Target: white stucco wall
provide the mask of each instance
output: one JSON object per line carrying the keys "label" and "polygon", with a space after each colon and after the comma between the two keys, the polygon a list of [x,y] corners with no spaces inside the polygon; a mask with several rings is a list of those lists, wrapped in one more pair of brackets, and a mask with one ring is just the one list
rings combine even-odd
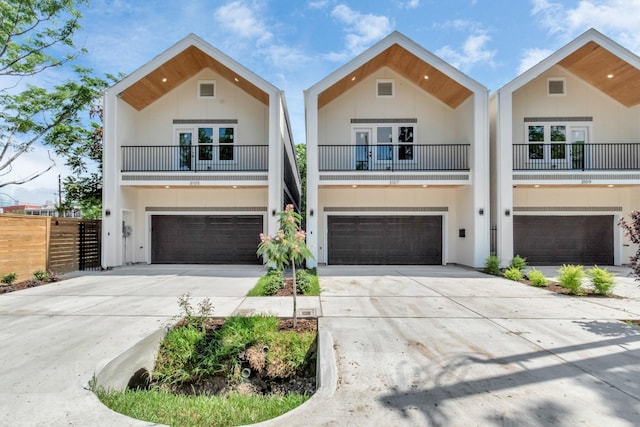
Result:
{"label": "white stucco wall", "polygon": [[[173,188],[169,189],[159,188],[143,188],[123,187],[121,195],[122,205],[122,217],[132,228],[132,233],[127,242],[127,249],[131,258],[128,262],[139,262],[146,263],[150,262],[149,252],[150,234],[150,212],[145,211],[149,207],[156,208],[171,208],[165,212],[157,212],[157,214],[194,215],[252,215],[257,214],[264,215],[265,219],[263,226],[267,232],[269,216],[267,208],[268,200],[268,187],[241,188],[236,189],[228,188]],[[187,208],[212,208],[209,210],[194,211]],[[123,259],[123,250],[118,248],[118,259]],[[246,208],[260,208],[247,212]],[[216,211],[216,208],[224,208],[224,211]],[[235,212],[232,208],[239,208]]]}
{"label": "white stucco wall", "polygon": [[[266,145],[269,141],[269,111],[268,107],[219,75],[209,69],[205,69],[139,112],[131,107],[119,110],[118,139],[119,145],[176,145],[173,119],[238,119],[236,144],[257,145]],[[198,80],[216,80],[216,97],[212,99],[198,99]],[[121,124],[122,120],[130,122],[126,127]],[[126,104],[123,100],[120,104]]]}
{"label": "white stucco wall", "polygon": [[[383,67],[369,76],[318,111],[318,145],[351,144],[351,118],[361,118],[389,119],[396,118],[417,118],[415,144],[470,143],[468,125],[470,110],[464,106],[454,110],[387,67]],[[376,97],[376,79],[394,79],[395,95],[391,98]],[[463,122],[468,124],[460,126]]]}
{"label": "white stucco wall", "polygon": [[[556,65],[513,93],[513,144],[525,144],[524,117],[581,117],[586,116],[593,117],[591,143],[622,143],[637,142],[640,138],[640,106],[629,108],[621,104],[590,85],[574,76],[561,67]],[[566,95],[552,96],[547,96],[547,79],[554,77],[566,78],[565,85]]]}
{"label": "white stucco wall", "polygon": [[[467,265],[473,265],[474,254],[473,217],[471,191],[471,187],[429,187],[425,188],[393,187],[368,187],[364,188],[322,187],[318,193],[318,263],[326,263],[327,247],[327,215],[358,215],[358,208],[422,208],[427,207],[440,208],[444,207],[448,208],[448,212],[393,212],[385,211],[364,213],[372,215],[442,215],[444,228],[443,233],[444,243],[443,262]],[[326,207],[337,208],[350,208],[350,212],[323,212]],[[457,236],[459,228],[465,228],[467,237],[462,239]]]}

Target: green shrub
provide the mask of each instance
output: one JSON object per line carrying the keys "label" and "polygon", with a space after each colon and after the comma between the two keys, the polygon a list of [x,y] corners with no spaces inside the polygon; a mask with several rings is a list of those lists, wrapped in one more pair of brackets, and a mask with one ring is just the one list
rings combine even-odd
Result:
{"label": "green shrub", "polygon": [[606,295],[610,294],[615,283],[615,274],[611,273],[606,269],[601,268],[597,266],[593,267],[586,272],[590,279],[596,290],[596,292],[601,294]]}
{"label": "green shrub", "polygon": [[39,269],[33,272],[33,275],[35,279],[43,282],[48,280],[49,278],[49,274],[47,271]]}
{"label": "green shrub", "polygon": [[283,274],[281,270],[275,270],[269,270],[266,276],[266,279],[264,283],[264,289],[265,295],[273,295],[277,293],[284,285]]}
{"label": "green shrub", "polygon": [[7,273],[2,277],[1,282],[5,284],[10,285],[16,280],[18,276],[17,273],[13,272],[9,272],[11,273]]}
{"label": "green shrub", "polygon": [[298,292],[302,294],[306,294],[311,288],[312,276],[307,270],[301,269],[296,271],[296,287]]}
{"label": "green shrub", "polygon": [[515,267],[510,267],[505,270],[504,275],[507,279],[515,281],[521,281],[523,278],[523,274],[521,270]]}
{"label": "green shrub", "polygon": [[490,255],[485,261],[484,272],[495,276],[501,276],[500,262],[499,258],[495,255]]}
{"label": "green shrub", "polygon": [[561,286],[569,290],[571,294],[578,295],[583,295],[582,284],[582,280],[585,276],[584,269],[582,265],[563,265],[557,270],[560,275],[558,279],[560,286]]}
{"label": "green shrub", "polygon": [[521,271],[522,271],[527,267],[526,258],[521,257],[517,255],[511,260],[510,267],[512,268],[516,268]]}
{"label": "green shrub", "polygon": [[527,274],[527,278],[531,283],[531,285],[538,287],[545,287],[549,285],[549,280],[545,277],[543,273],[538,270],[537,271],[535,268],[530,270]]}

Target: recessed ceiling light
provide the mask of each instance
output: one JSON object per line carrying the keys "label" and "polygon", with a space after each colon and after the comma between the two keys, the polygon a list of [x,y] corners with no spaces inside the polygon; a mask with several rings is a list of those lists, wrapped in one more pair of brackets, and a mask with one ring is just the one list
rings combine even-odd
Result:
{"label": "recessed ceiling light", "polygon": [[352,188],[357,188],[357,185],[352,185]]}
{"label": "recessed ceiling light", "polygon": [[612,79],[614,76],[614,74],[609,74],[608,73],[607,78]]}
{"label": "recessed ceiling light", "polygon": [[234,185],[233,188],[236,189],[237,187],[237,185]]}
{"label": "recessed ceiling light", "polygon": [[539,185],[534,185],[534,188],[538,188],[541,186]]}
{"label": "recessed ceiling light", "polygon": [[428,75],[424,75],[424,79],[427,80],[429,79],[429,76]]}
{"label": "recessed ceiling light", "polygon": [[615,186],[613,184],[609,184],[608,187],[611,188]]}
{"label": "recessed ceiling light", "polygon": [[427,188],[429,186],[427,185],[422,185],[423,188]]}
{"label": "recessed ceiling light", "polygon": [[168,79],[165,77],[166,78],[162,78],[162,82],[167,82]]}
{"label": "recessed ceiling light", "polygon": [[168,189],[171,187],[167,185],[168,186],[163,187],[167,189]]}
{"label": "recessed ceiling light", "polygon": [[351,79],[351,81],[355,81],[356,80],[356,76],[353,76]]}
{"label": "recessed ceiling light", "polygon": [[234,80],[237,82],[239,82],[239,79],[236,77],[234,77]]}

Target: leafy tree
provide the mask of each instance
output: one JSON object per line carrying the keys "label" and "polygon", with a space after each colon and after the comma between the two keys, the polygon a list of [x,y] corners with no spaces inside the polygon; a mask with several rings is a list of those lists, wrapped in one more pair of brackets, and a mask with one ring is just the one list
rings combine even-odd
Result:
{"label": "leafy tree", "polygon": [[271,237],[262,233],[260,235],[261,242],[258,247],[257,254],[264,255],[267,259],[267,265],[274,266],[279,270],[284,270],[284,266],[291,265],[292,269],[293,283],[293,324],[295,328],[297,324],[297,295],[296,272],[296,265],[302,263],[308,258],[312,258],[312,254],[306,244],[306,234],[304,230],[301,230],[301,224],[302,216],[294,211],[294,206],[290,204],[286,206],[285,210],[279,213],[279,222],[280,228],[275,236]]}
{"label": "leafy tree", "polygon": [[[640,211],[636,210],[630,213],[631,222],[627,222],[623,217],[619,222],[619,226],[623,229],[625,236],[629,238],[631,242],[637,245],[640,245]],[[640,247],[638,247],[635,255],[631,259],[631,266],[633,273],[636,277],[636,281],[640,281]]]}
{"label": "leafy tree", "polygon": [[306,228],[306,198],[307,178],[306,173],[307,169],[306,158],[307,160],[306,151],[306,144],[302,143],[295,146],[296,150],[296,160],[301,180],[301,202],[300,209],[301,207],[302,217],[301,224],[302,228]]}
{"label": "leafy tree", "polygon": [[60,83],[52,89],[46,89],[29,84],[30,79],[46,70],[58,67],[74,59],[85,51],[76,47],[71,38],[79,28],[80,14],[76,8],[87,0],[1,0],[0,5],[0,74],[3,84],[14,86],[0,88],[0,188],[11,184],[18,185],[28,182],[44,174],[56,164],[52,161],[48,168],[27,176],[7,178],[16,159],[34,149],[37,143],[49,143],[58,151],[56,140],[47,136],[55,128],[68,125],[96,99],[105,81],[90,76],[90,70],[76,68],[77,80]]}

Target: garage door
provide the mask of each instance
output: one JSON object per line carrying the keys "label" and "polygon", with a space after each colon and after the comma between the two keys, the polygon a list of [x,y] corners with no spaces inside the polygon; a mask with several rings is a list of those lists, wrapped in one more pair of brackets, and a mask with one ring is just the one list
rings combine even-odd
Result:
{"label": "garage door", "polygon": [[514,253],[526,258],[529,264],[535,265],[554,264],[586,264],[612,265],[614,261],[613,254],[613,216],[525,216],[515,215],[514,220]]}
{"label": "garage door", "polygon": [[393,265],[424,264],[442,264],[442,216],[328,216],[328,264],[357,265],[359,264],[370,265],[382,264]]}
{"label": "garage door", "polygon": [[151,245],[152,249],[152,263],[191,264],[258,264],[262,262],[256,255],[257,247],[260,241],[259,236],[263,229],[262,216],[250,216],[152,215]]}

